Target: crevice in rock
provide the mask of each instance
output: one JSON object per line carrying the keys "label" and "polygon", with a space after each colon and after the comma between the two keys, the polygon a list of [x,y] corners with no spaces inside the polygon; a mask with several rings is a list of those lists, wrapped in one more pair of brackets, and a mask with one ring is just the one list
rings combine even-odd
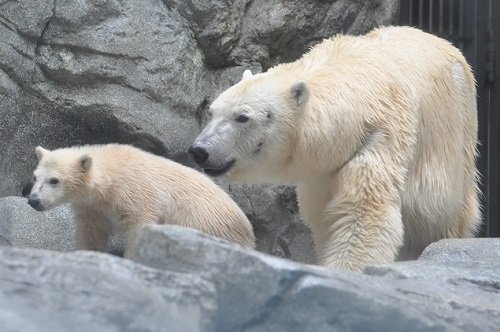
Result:
{"label": "crevice in rock", "polygon": [[52,11],[52,13],[45,23],[41,33],[39,37],[35,40],[34,56],[33,63],[33,69],[31,77],[31,84],[35,84],[35,80],[37,69],[37,64],[36,57],[40,55],[40,47],[42,46],[45,35],[48,29],[50,24],[55,17],[56,15],[56,0],[53,0]]}
{"label": "crevice in rock", "polygon": [[35,58],[30,54],[28,53],[23,50],[20,49],[14,45],[10,45],[13,50],[15,51],[20,55],[30,60],[32,60]]}
{"label": "crevice in rock", "polygon": [[[5,17],[1,15],[0,16],[0,24],[2,25],[9,30],[16,33],[19,32],[15,29],[17,28],[12,27],[8,24],[6,22],[11,23],[9,24],[13,24],[12,22]],[[4,20],[6,21],[5,23]]]}
{"label": "crevice in rock", "polygon": [[49,68],[41,63],[39,67],[47,78],[52,79],[52,82],[57,82],[69,86],[75,85],[79,88],[87,87],[90,88],[96,88],[108,84],[118,85],[140,94],[155,102],[163,102],[163,100],[160,96],[156,96],[132,85],[118,78],[98,74],[90,75],[88,74],[76,75],[64,69],[56,70]]}
{"label": "crevice in rock", "polygon": [[47,20],[44,25],[44,26],[40,35],[35,42],[35,56],[40,55],[39,52],[39,48],[42,46],[43,40],[48,29],[50,24],[55,17],[56,15],[56,1],[58,0],[53,0],[52,13],[52,14]]}
{"label": "crevice in rock", "polygon": [[[124,122],[115,116],[113,110],[105,106],[74,107],[74,105],[68,105],[66,112],[56,112],[60,115],[58,120],[74,128],[73,129],[73,137],[69,145],[82,144],[100,144],[113,143],[130,144],[139,148],[160,156],[171,158],[171,153],[159,139],[148,133],[140,131],[141,129],[131,124]],[[86,137],[86,141],[81,140]]]}
{"label": "crevice in rock", "polygon": [[493,280],[482,280],[478,279],[460,278],[453,278],[455,279],[450,279],[449,282],[455,285],[459,285],[465,283],[471,284],[486,292],[500,294],[500,282]]}
{"label": "crevice in rock", "polygon": [[247,193],[246,188],[242,188],[242,190],[245,196],[248,200],[250,205],[252,214],[252,218],[251,218],[254,222],[258,220],[257,219],[254,205],[251,198],[249,194]]}
{"label": "crevice in rock", "polygon": [[82,55],[97,55],[114,58],[115,59],[123,59],[132,61],[137,64],[137,62],[142,61],[151,61],[143,56],[132,56],[125,54],[121,53],[117,53],[107,52],[88,47],[84,46],[71,44],[61,43],[45,43],[45,45],[50,46],[54,48],[59,48],[71,51],[71,52]]}
{"label": "crevice in rock", "polygon": [[415,296],[426,299],[432,300],[433,298],[432,296],[416,292],[411,290],[398,288],[395,288],[395,292],[396,291],[402,294],[407,295]]}
{"label": "crevice in rock", "polygon": [[290,271],[291,276],[290,274],[289,278],[283,279],[279,282],[282,284],[282,288],[275,294],[268,299],[262,306],[261,310],[255,316],[251,318],[247,321],[242,323],[238,330],[239,331],[245,331],[264,324],[268,318],[272,316],[273,312],[278,309],[285,300],[299,288],[303,280],[310,275],[303,271]]}
{"label": "crevice in rock", "polygon": [[209,101],[209,97],[204,97],[202,101],[198,107],[196,109],[194,116],[199,129],[203,128],[207,120],[206,117],[206,113],[205,111],[208,106]]}
{"label": "crevice in rock", "polygon": [[282,256],[286,258],[291,258],[291,252],[289,246],[287,242],[283,237],[279,236],[277,238],[277,243],[279,247],[282,251]]}
{"label": "crevice in rock", "polygon": [[1,70],[15,83],[19,86],[22,86],[22,78],[18,76],[12,68],[10,68],[1,62],[0,63],[0,70]]}

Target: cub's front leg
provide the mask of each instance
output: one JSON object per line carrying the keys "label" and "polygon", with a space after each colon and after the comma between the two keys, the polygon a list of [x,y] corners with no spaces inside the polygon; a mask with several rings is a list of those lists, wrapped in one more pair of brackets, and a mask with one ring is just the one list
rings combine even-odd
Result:
{"label": "cub's front leg", "polygon": [[137,245],[137,241],[142,227],[149,224],[158,224],[159,219],[159,214],[154,212],[149,212],[145,213],[143,211],[136,213],[127,213],[126,217],[122,217],[120,220],[120,225],[122,229],[124,237],[125,242],[125,246],[124,257],[130,258],[130,252],[133,252]]}
{"label": "cub's front leg", "polygon": [[91,250],[104,252],[106,251],[111,230],[111,226],[105,216],[98,212],[87,207],[77,206],[73,206],[73,212],[75,217],[76,229],[75,238],[76,250]]}

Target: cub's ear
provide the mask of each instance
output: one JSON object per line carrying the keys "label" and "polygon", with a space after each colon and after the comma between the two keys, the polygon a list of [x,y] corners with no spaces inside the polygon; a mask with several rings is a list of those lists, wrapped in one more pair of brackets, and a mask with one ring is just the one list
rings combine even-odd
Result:
{"label": "cub's ear", "polygon": [[91,168],[92,164],[92,159],[91,157],[87,155],[84,155],[79,158],[79,167],[81,172],[84,173],[88,171]]}
{"label": "cub's ear", "polygon": [[50,152],[49,150],[42,148],[44,147],[39,146],[37,148],[36,146],[35,152],[38,159],[39,160],[40,160],[44,157],[43,156]]}
{"label": "cub's ear", "polygon": [[302,81],[298,81],[291,86],[290,90],[291,96],[293,99],[297,107],[301,107],[301,106],[305,105],[308,100],[309,96],[309,90],[306,83]]}
{"label": "cub's ear", "polygon": [[243,74],[241,81],[244,81],[252,77],[253,75],[251,71],[251,70],[248,69],[244,71]]}

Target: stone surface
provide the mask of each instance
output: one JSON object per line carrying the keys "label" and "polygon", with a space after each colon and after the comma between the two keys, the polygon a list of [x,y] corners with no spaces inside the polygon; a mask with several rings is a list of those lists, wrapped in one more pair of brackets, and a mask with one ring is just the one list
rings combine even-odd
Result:
{"label": "stone surface", "polygon": [[[51,210],[40,212],[35,210],[28,205],[27,198],[15,197],[0,198],[0,245],[11,245],[17,247],[23,247],[52,250],[55,251],[71,251],[75,250],[75,226],[73,222],[73,215],[69,205],[60,206]],[[124,246],[123,239],[121,234],[114,234],[111,238],[109,243],[108,252],[118,255],[122,255]]]}
{"label": "stone surface", "polygon": [[421,260],[368,267],[364,273],[331,271],[282,259],[255,251],[179,226],[155,225],[144,227],[134,245],[125,253],[132,261],[101,253],[80,251],[68,253],[59,253],[37,249],[0,247],[0,330],[5,331],[216,331],[275,332],[338,331],[496,331],[500,322],[500,239],[446,240],[431,245]]}
{"label": "stone surface", "polygon": [[31,208],[27,203],[27,199],[18,197],[7,197],[0,199],[0,236],[13,246],[55,250],[60,251],[69,251],[74,250],[74,234],[75,228],[72,219],[72,213],[69,207],[65,206],[44,212],[39,212]]}
{"label": "stone surface", "polygon": [[312,264],[316,262],[313,245],[312,237],[309,229],[305,226],[300,217],[296,200],[295,192],[292,188],[284,186],[260,186],[250,187],[244,186],[226,185],[225,187],[252,222],[256,238],[256,249],[279,257],[290,258],[296,261]]}
{"label": "stone surface", "polygon": [[[20,195],[36,164],[34,149],[39,144],[49,149],[77,144],[114,142],[128,143],[191,166],[192,162],[186,151],[204,124],[207,106],[224,89],[238,80],[245,68],[261,71],[279,62],[295,60],[312,45],[336,33],[363,33],[378,25],[394,23],[398,10],[398,0],[357,1],[339,0],[288,1],[268,0],[153,1],[45,0],[0,1],[0,180],[0,197]],[[304,262],[314,262],[309,232],[300,222],[295,210],[290,210],[295,196],[287,189],[269,187],[261,191],[232,185],[234,195],[251,218],[257,232],[258,249]]]}
{"label": "stone surface", "polygon": [[141,234],[136,246],[125,254],[130,259],[158,269],[199,274],[213,281],[219,295],[218,305],[223,315],[215,315],[215,325],[218,331],[344,331],[348,330],[365,331],[384,331],[388,330],[409,331],[493,331],[500,323],[500,256],[491,253],[491,260],[483,261],[442,262],[416,261],[367,268],[365,274],[329,271],[284,260],[253,251],[248,251],[236,246],[181,227],[163,226],[146,226]]}
{"label": "stone surface", "polygon": [[317,42],[340,32],[355,34],[365,33],[375,26],[390,24],[399,12],[398,1],[352,1],[348,0],[326,1],[310,1],[290,0],[285,2],[278,0],[240,0],[230,1],[222,0],[202,1],[198,0],[194,1],[164,0],[169,8],[175,8],[187,20],[204,55],[205,62],[208,67],[214,68],[252,63],[259,63],[264,69],[281,62],[287,62],[295,60]]}
{"label": "stone surface", "polygon": [[419,260],[423,260],[435,262],[440,262],[451,263],[461,261],[470,261],[498,259],[500,256],[500,240],[495,238],[472,238],[468,239],[444,239],[429,245],[423,252],[419,258]]}
{"label": "stone surface", "polygon": [[[368,267],[363,274],[330,271],[248,250],[191,230],[170,226],[147,226],[141,233],[135,247],[126,253],[135,263],[105,254],[86,252],[59,253],[23,247],[68,251],[74,250],[72,216],[67,206],[42,213],[32,210],[19,196],[36,164],[34,149],[38,144],[50,148],[88,143],[126,142],[191,166],[186,150],[206,120],[206,107],[223,89],[237,81],[246,67],[260,72],[280,62],[292,61],[322,39],[339,32],[356,34],[396,21],[399,0],[354,1],[344,0],[241,0],[179,1],[22,0],[0,1],[0,330],[7,331],[306,331],[496,331],[500,325],[500,239],[444,240],[427,247],[420,260]],[[247,187],[219,182],[234,197],[254,224],[259,251],[304,262],[314,263],[310,234],[299,218],[292,187]]]}
{"label": "stone surface", "polygon": [[213,331],[213,316],[217,309],[215,289],[212,283],[199,276],[151,269],[110,255],[87,252],[78,252],[66,254],[38,250],[1,247],[0,253],[0,330],[5,331],[165,331]]}

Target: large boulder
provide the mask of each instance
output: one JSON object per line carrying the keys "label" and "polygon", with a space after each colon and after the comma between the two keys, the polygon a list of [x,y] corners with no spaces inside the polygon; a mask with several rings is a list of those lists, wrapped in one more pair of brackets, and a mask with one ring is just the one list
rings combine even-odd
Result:
{"label": "large boulder", "polygon": [[348,0],[326,1],[310,1],[292,0],[288,1],[272,0],[242,0],[228,1],[224,0],[200,1],[163,0],[171,8],[175,8],[187,21],[193,31],[208,67],[213,68],[259,63],[264,69],[281,62],[288,62],[296,59],[319,41],[340,32],[355,34],[365,33],[376,26],[386,25],[394,22],[399,10],[399,2],[383,0],[373,1],[352,1]]}
{"label": "large boulder", "polygon": [[[363,33],[378,25],[386,25],[396,22],[399,0],[358,1],[338,0],[289,1],[243,0],[178,1],[174,0],[114,1],[22,0],[0,3],[0,188],[0,197],[18,195],[29,180],[36,163],[34,148],[39,144],[49,149],[77,144],[114,142],[131,144],[187,165],[194,166],[186,151],[204,124],[207,106],[225,88],[239,80],[244,69],[264,70],[279,62],[295,60],[312,45],[336,33]],[[238,203],[244,206],[257,232],[258,249],[305,262],[314,262],[309,231],[300,223],[294,204],[295,197],[291,189],[276,188],[252,189],[231,185]]]}
{"label": "large boulder", "polygon": [[144,227],[125,255],[133,261],[104,254],[81,251],[65,253],[24,248],[0,247],[0,326],[2,331],[208,331],[260,331],[316,332],[323,331],[495,331],[500,323],[500,270],[499,239],[441,241],[429,248],[426,258],[421,260],[368,267],[364,273],[331,271],[282,259],[255,251],[180,226],[155,225]]}
{"label": "large boulder", "polygon": [[[39,212],[31,208],[27,203],[27,199],[19,197],[6,197],[0,199],[0,245],[10,245],[15,247],[28,248],[45,249],[55,251],[72,251],[76,249],[75,234],[75,225],[73,221],[73,214],[68,204],[47,211]],[[121,234],[116,233],[112,235],[108,245],[107,252],[120,256],[124,253],[124,240]]]}
{"label": "large boulder", "polygon": [[[370,267],[363,274],[329,271],[320,268],[295,263],[256,252],[245,250],[233,244],[212,238],[198,232],[174,226],[147,226],[141,233],[136,245],[126,252],[127,257],[142,264],[158,269],[203,275],[214,283],[218,294],[219,311],[215,317],[215,325],[218,331],[299,331],[464,331],[493,331],[500,323],[500,255],[493,251],[483,254],[480,259],[471,258],[467,260],[425,260]],[[478,244],[464,242],[459,250],[475,251],[472,247]],[[489,246],[499,247],[500,240],[490,240]]]}
{"label": "large boulder", "polygon": [[0,330],[8,332],[21,331],[167,331],[214,331],[212,318],[217,310],[215,289],[212,283],[197,275],[156,270],[105,254],[86,252],[79,252],[64,254],[40,250],[11,248],[5,247],[0,249]]}
{"label": "large boulder", "polygon": [[44,212],[39,212],[31,208],[27,203],[27,199],[19,197],[7,197],[0,199],[0,237],[5,241],[4,244],[21,247],[44,249],[59,251],[70,251],[75,249],[74,237],[75,227],[72,221],[72,214],[69,207],[65,206]]}

